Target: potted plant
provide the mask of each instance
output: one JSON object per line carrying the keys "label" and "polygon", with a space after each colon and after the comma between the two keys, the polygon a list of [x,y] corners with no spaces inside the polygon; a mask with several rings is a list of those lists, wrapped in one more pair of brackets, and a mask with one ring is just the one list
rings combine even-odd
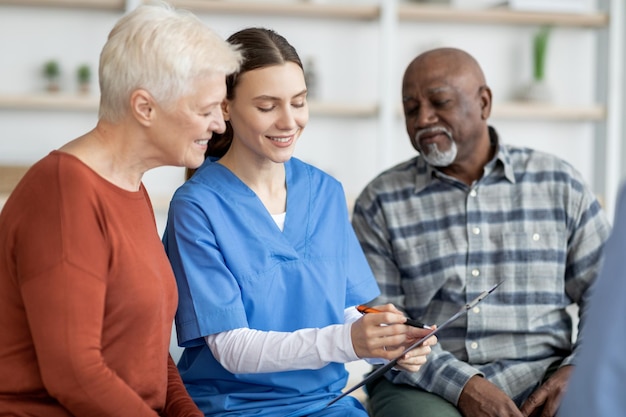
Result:
{"label": "potted plant", "polygon": [[84,94],[89,93],[92,74],[90,66],[86,64],[81,64],[77,69],[76,75],[79,88],[79,92],[84,93]]}
{"label": "potted plant", "polygon": [[548,40],[550,32],[550,27],[542,27],[535,35],[533,41],[533,77],[535,82],[542,83],[544,82],[545,74],[545,68],[547,48]]}
{"label": "potted plant", "polygon": [[544,26],[537,31],[533,38],[533,75],[532,80],[526,88],[521,92],[521,98],[530,101],[548,101],[551,96],[548,86],[546,85],[545,74],[548,41],[551,29],[549,26]]}
{"label": "potted plant", "polygon": [[59,87],[60,69],[59,63],[55,60],[49,60],[44,63],[43,70],[43,75],[47,82],[46,90],[50,92],[55,92],[59,91]]}

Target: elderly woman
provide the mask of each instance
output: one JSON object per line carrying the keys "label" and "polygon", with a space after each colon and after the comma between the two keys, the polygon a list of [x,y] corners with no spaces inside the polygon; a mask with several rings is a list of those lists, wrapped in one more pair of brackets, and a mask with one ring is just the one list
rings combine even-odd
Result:
{"label": "elderly woman", "polygon": [[197,167],[202,163],[209,138],[225,128],[220,106],[225,94],[225,76],[239,69],[240,54],[192,15],[163,6],[142,6],[122,18],[111,31],[100,57],[101,104],[96,128],[47,155],[30,169],[8,200],[0,216],[0,405],[1,412],[19,416],[203,416],[186,392],[168,350],[172,324],[177,304],[176,282],[156,229],[151,204],[141,179],[148,169],[166,165]]}

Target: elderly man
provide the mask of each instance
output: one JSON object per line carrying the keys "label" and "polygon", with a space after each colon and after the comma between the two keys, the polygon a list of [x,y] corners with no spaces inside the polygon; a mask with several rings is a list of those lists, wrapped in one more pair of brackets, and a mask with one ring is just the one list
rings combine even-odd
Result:
{"label": "elderly man", "polygon": [[392,371],[368,386],[370,413],[375,417],[416,416],[555,416],[575,359],[576,345],[572,345],[572,319],[565,307],[576,302],[582,315],[589,287],[596,276],[604,244],[611,228],[596,199],[574,167],[547,153],[505,145],[488,122],[493,98],[478,62],[466,52],[452,48],[441,48],[422,53],[411,62],[403,77],[402,94],[407,133],[419,155],[380,174],[366,187],[357,200],[352,223],[383,293],[375,303],[393,303],[412,317],[428,323],[440,323],[483,290],[503,280],[504,284],[477,308],[442,332],[427,362],[418,372]]}

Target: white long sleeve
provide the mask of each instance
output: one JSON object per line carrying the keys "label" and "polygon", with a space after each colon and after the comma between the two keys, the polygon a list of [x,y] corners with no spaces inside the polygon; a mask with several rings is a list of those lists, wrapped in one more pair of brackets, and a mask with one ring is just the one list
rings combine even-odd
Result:
{"label": "white long sleeve", "polygon": [[351,307],[347,308],[344,311],[344,323],[352,323],[356,321],[363,316],[362,315],[357,309],[355,305]]}
{"label": "white long sleeve", "polygon": [[331,362],[343,363],[358,360],[353,348],[350,335],[351,323],[346,324],[329,326],[320,329],[314,328],[303,329],[293,332],[260,331],[247,328],[241,328],[223,332],[205,337],[206,341],[213,354],[223,367],[233,373],[257,373],[306,369],[318,369]]}
{"label": "white long sleeve", "polygon": [[[252,373],[275,372],[305,369],[318,369],[331,362],[344,363],[355,361],[360,359],[354,351],[351,338],[351,325],[362,316],[354,306],[344,309],[344,324],[328,326],[324,328],[310,328],[289,332],[260,331],[247,328],[241,328],[210,335],[205,337],[206,342],[215,357],[225,369],[233,373]],[[374,364],[385,363],[380,359],[366,359],[369,363]]]}

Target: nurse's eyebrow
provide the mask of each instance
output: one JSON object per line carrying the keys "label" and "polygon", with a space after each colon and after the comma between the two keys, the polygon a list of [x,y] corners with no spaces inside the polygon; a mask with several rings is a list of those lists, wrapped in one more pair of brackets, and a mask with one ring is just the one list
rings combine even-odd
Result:
{"label": "nurse's eyebrow", "polygon": [[[280,98],[275,96],[267,95],[261,95],[253,98],[253,100],[258,100],[275,101],[279,101],[282,99]],[[306,94],[307,93],[307,89],[303,89],[303,90],[293,95],[292,98],[296,98]]]}

